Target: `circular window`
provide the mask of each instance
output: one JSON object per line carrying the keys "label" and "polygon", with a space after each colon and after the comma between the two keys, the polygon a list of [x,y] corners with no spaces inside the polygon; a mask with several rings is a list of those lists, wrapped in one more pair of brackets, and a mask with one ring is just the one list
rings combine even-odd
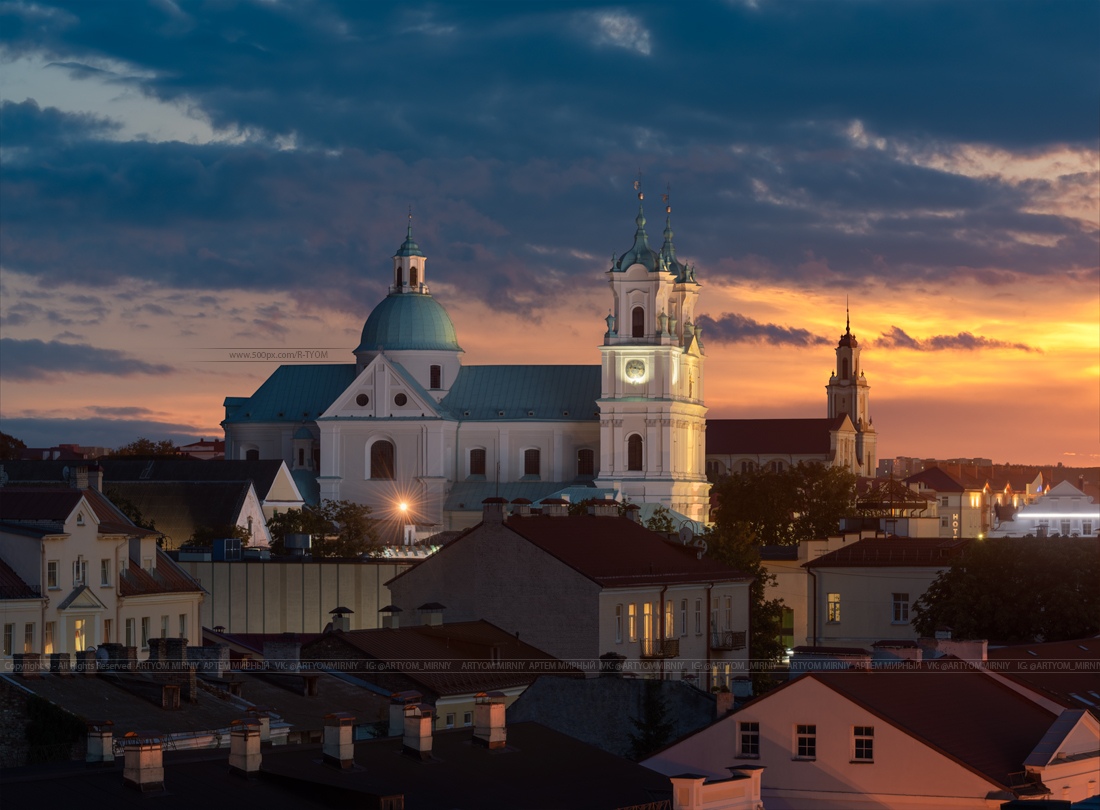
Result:
{"label": "circular window", "polygon": [[403,393],[399,393],[395,395],[394,400],[395,405],[400,406],[406,405],[408,400],[407,396]]}
{"label": "circular window", "polygon": [[361,407],[365,406],[370,402],[368,395],[364,394],[359,394],[356,398],[356,403]]}

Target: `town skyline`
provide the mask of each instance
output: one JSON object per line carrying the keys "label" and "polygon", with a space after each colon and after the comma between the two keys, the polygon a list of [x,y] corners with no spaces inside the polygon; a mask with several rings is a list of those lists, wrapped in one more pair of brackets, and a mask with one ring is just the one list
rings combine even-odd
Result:
{"label": "town skyline", "polygon": [[668,199],[679,257],[698,268],[709,415],[716,418],[820,417],[848,305],[868,381],[879,456],[984,457],[999,463],[1097,465],[1100,461],[1100,294],[1096,99],[1100,72],[1092,35],[1100,16],[1096,5],[762,3],[699,4],[690,15],[647,3],[620,9],[589,4],[349,6],[336,3],[210,8],[170,3],[119,13],[110,6],[12,3],[4,9],[0,285],[2,303],[0,429],[35,447],[66,442],[117,447],[136,438],[219,438],[223,397],[251,395],[278,363],[231,357],[241,352],[308,352],[301,362],[352,362],[359,330],[390,282],[390,262],[408,223],[427,256],[427,283],[453,319],[466,364],[597,364],[610,298],[603,273],[632,244],[639,172],[650,244],[661,245]]}

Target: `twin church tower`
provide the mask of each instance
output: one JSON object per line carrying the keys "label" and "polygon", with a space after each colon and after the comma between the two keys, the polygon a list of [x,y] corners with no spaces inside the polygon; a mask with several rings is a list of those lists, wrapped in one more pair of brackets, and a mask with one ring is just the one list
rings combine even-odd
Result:
{"label": "twin church tower", "polygon": [[[378,518],[417,523],[426,531],[461,529],[479,522],[485,497],[520,499],[614,497],[640,504],[644,515],[658,504],[701,524],[708,520],[710,485],[706,476],[705,350],[696,312],[700,288],[694,269],[677,258],[668,210],[660,249],[650,247],[641,192],[633,244],[607,271],[612,301],[602,342],[601,365],[463,366],[457,335],[448,313],[430,294],[425,254],[413,239],[411,221],[405,240],[394,256],[389,293],[366,318],[353,364],[281,365],[252,396],[225,399],[226,458],[285,459],[306,499],[345,499],[369,504]],[[837,349],[838,367],[828,386],[829,415],[867,421],[867,386],[859,367],[859,347],[848,330]]]}

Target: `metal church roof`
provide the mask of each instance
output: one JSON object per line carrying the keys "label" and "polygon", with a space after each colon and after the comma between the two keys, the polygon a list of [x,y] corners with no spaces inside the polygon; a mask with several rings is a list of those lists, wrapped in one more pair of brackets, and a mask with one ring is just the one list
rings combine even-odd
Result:
{"label": "metal church roof", "polygon": [[356,364],[329,364],[325,365],[284,365],[279,367],[251,397],[238,404],[235,410],[226,417],[226,422],[300,422],[304,420],[314,420],[322,414],[340,394],[352,384],[356,375]]}
{"label": "metal church roof", "polygon": [[488,421],[533,419],[541,421],[577,421],[598,419],[596,401],[601,395],[601,366],[527,365],[503,365],[499,366],[463,366],[450,391],[441,404],[459,420]]}
{"label": "metal church roof", "polygon": [[418,292],[413,293],[396,292],[390,294],[373,309],[364,325],[356,353],[383,350],[391,351],[404,350],[430,350],[463,351],[458,344],[454,325],[444,307],[427,294]]}

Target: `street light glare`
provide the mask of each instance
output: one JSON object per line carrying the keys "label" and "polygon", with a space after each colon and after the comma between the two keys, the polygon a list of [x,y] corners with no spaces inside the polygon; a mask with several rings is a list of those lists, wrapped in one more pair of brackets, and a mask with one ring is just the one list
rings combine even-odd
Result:
{"label": "street light glare", "polygon": [[405,512],[408,510],[408,504],[405,502],[400,502],[399,507],[400,511]]}

